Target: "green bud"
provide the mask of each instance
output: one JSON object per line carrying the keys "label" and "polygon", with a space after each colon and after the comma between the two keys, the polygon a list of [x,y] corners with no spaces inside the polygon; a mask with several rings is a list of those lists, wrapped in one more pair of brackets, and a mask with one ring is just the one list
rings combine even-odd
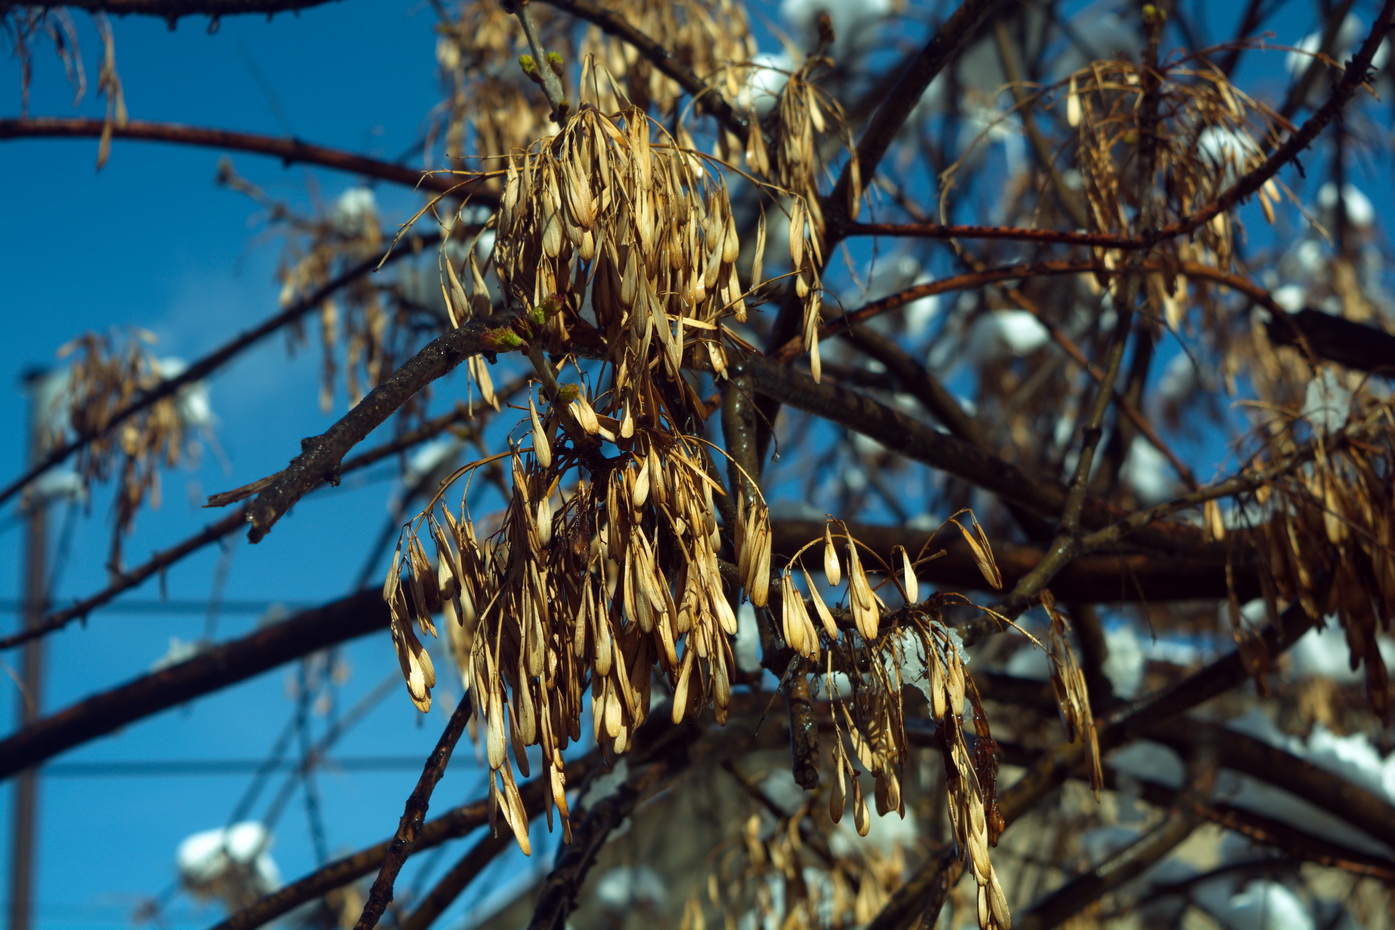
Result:
{"label": "green bud", "polygon": [[562,404],[569,404],[580,396],[581,390],[580,385],[573,383],[559,385],[557,396],[557,401]]}
{"label": "green bud", "polygon": [[551,69],[559,78],[563,76],[563,70],[564,64],[562,55],[558,52],[554,51],[549,51],[546,56],[547,63]]}
{"label": "green bud", "polygon": [[485,330],[481,335],[481,342],[487,352],[508,352],[523,346],[523,339],[508,326]]}

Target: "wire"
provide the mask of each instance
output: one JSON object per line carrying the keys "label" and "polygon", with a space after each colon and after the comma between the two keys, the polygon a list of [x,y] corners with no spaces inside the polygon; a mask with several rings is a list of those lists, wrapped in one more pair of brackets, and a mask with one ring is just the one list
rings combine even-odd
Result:
{"label": "wire", "polygon": [[[265,759],[228,759],[115,760],[57,763],[43,767],[42,773],[45,778],[97,778],[114,777],[242,775],[266,771],[277,772],[295,772],[303,765],[299,759],[281,759],[269,766]],[[317,766],[331,771],[360,772],[420,770],[423,758],[418,754],[397,756],[356,756],[318,759]]]}

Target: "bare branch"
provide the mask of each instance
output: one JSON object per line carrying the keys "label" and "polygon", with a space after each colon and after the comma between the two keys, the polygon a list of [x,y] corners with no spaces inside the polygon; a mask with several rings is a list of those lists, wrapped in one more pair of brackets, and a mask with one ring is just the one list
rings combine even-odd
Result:
{"label": "bare branch", "polygon": [[[44,472],[62,462],[96,438],[114,429],[134,415],[175,394],[186,385],[205,379],[252,345],[283,328],[321,305],[323,301],[340,289],[379,267],[412,253],[410,249],[398,249],[381,259],[375,258],[365,259],[293,303],[280,313],[238,336],[192,364],[176,377],[167,379],[133,399],[126,407],[113,413],[107,421],[103,431],[81,435],[49,452],[40,462],[0,490],[0,504],[7,500]],[[436,237],[422,237],[421,244],[428,244]]]}
{"label": "bare branch", "polygon": [[389,615],[379,588],[373,588],[298,614],[288,620],[202,653],[185,661],[92,696],[44,718],[0,741],[0,780],[38,764],[61,753],[144,718],[240,682],[318,650],[347,641],[376,630],[387,631]]}
{"label": "bare branch", "polygon": [[[278,13],[296,12],[339,0],[64,0],[60,3],[42,3],[37,5],[44,8],[65,7],[120,16],[131,15],[147,15],[166,19],[172,28],[179,18],[187,16],[207,16],[215,18],[234,15],[263,14],[269,18]],[[4,0],[0,5],[0,15],[14,7],[24,5],[14,0]]]}
{"label": "bare branch", "polygon": [[469,195],[478,202],[482,195],[478,182],[447,173],[426,173],[417,169],[293,139],[168,123],[132,120],[122,125],[107,126],[103,120],[50,118],[0,118],[0,140],[48,137],[67,138],[100,137],[105,127],[116,137],[245,152],[278,158],[286,165],[298,163],[311,164],[413,188],[446,194]]}
{"label": "bare branch", "polygon": [[473,713],[473,699],[467,692],[460,700],[432,752],[427,758],[421,776],[407,801],[394,838],[391,842],[361,915],[354,930],[372,930],[378,923],[393,897],[393,885],[398,874],[418,842],[434,788],[444,774],[454,749]]}
{"label": "bare branch", "polygon": [[678,58],[636,28],[625,17],[586,0],[537,0],[557,9],[570,13],[595,25],[603,31],[630,44],[659,71],[673,80],[693,97],[698,110],[714,117],[724,129],[738,136],[744,135],[749,125],[748,119],[735,111],[716,88],[710,86],[682,65]]}
{"label": "bare branch", "polygon": [[[249,538],[254,544],[264,538],[278,520],[302,497],[321,482],[338,483],[341,461],[351,449],[425,386],[448,373],[469,357],[498,348],[487,340],[486,334],[509,326],[509,318],[496,318],[471,321],[431,342],[368,394],[348,413],[323,434],[302,440],[302,452],[282,472],[247,487],[258,495],[248,509]],[[210,506],[218,506],[243,498],[237,491],[210,497]]]}

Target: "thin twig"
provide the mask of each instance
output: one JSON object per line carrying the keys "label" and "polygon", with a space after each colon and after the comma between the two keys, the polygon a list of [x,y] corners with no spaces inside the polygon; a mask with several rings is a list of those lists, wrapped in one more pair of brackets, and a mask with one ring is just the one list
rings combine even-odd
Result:
{"label": "thin twig", "polygon": [[[263,926],[303,904],[321,898],[328,892],[347,884],[381,867],[394,841],[388,840],[332,862],[232,915],[211,930],[250,930]],[[494,799],[487,797],[459,807],[423,825],[417,837],[416,849],[423,850],[465,835],[488,823]],[[541,776],[519,786],[519,793],[526,809],[536,810],[550,788],[549,776]],[[600,763],[600,753],[594,750],[582,758],[566,765],[565,776],[570,783],[583,778]]]}
{"label": "thin twig", "polygon": [[390,843],[378,875],[370,890],[369,897],[353,930],[373,930],[393,898],[393,888],[396,877],[416,846],[424,825],[431,795],[444,773],[454,749],[473,713],[473,700],[467,692],[457,705],[433,750],[426,761],[416,787],[408,798],[394,838]]}
{"label": "thin twig", "polygon": [[[49,614],[38,624],[0,639],[0,652],[17,647],[30,640],[61,630],[76,621],[85,619],[95,610],[208,545],[235,532],[246,523],[245,508],[234,513],[188,538],[154,555],[143,564],[124,572],[104,589],[68,607]],[[438,435],[444,430],[467,417],[466,410],[458,408],[424,423],[391,441],[346,460],[341,467],[341,474],[347,474],[369,466]],[[497,392],[500,397],[509,397],[525,383],[521,380],[501,388]]]}
{"label": "thin twig", "polygon": [[286,621],[200,653],[190,659],[97,694],[43,718],[0,741],[0,780],[70,749],[139,720],[242,681],[310,653],[374,631],[386,631],[390,618],[378,586],[296,615]]}
{"label": "thin twig", "polygon": [[749,126],[749,118],[737,112],[717,89],[683,66],[678,57],[633,26],[623,15],[585,0],[536,0],[592,23],[604,32],[620,39],[630,45],[657,70],[673,80],[692,97],[698,110],[714,117],[725,130],[739,137],[743,137]]}
{"label": "thin twig", "polygon": [[278,158],[286,165],[298,163],[315,165],[413,188],[442,193],[470,194],[476,203],[485,198],[492,202],[494,198],[479,189],[479,183],[447,173],[425,173],[421,170],[295,139],[170,123],[134,120],[121,124],[110,124],[100,119],[54,118],[0,118],[0,140],[48,137],[67,138],[100,138],[105,129],[115,137],[244,152]]}
{"label": "thin twig", "polygon": [[[1099,730],[1100,751],[1117,747],[1147,732],[1151,728],[1236,686],[1248,676],[1247,665],[1237,649],[1146,699],[1120,706],[1107,717]],[[1087,748],[1084,740],[1061,744],[1041,756],[1017,782],[999,796],[999,809],[1009,827],[1030,811],[1044,795],[1068,779],[1086,758]],[[924,911],[923,902],[946,881],[947,872],[959,863],[957,855],[951,851],[929,857],[891,897],[866,930],[903,930],[914,925]],[[1277,623],[1268,626],[1261,637],[1270,656],[1278,656],[1313,626],[1315,620],[1294,603]]]}
{"label": "thin twig", "polygon": [[550,119],[559,126],[565,122],[572,106],[567,99],[558,74],[553,70],[551,54],[543,46],[529,7],[529,0],[503,0],[503,7],[514,14],[519,20],[532,51],[533,71],[527,73],[542,87],[551,108]]}
{"label": "thin twig", "polygon": [[[398,249],[381,259],[375,257],[363,260],[294,302],[279,313],[233,339],[196,361],[177,376],[163,381],[137,396],[107,419],[102,430],[83,434],[49,452],[42,460],[0,491],[0,504],[7,500],[44,472],[60,463],[95,439],[111,431],[131,417],[160,401],[175,394],[186,385],[202,380],[221,368],[247,348],[290,324],[318,307],[338,290],[380,267],[412,253],[410,249]],[[429,244],[438,237],[421,237],[421,244]]]}
{"label": "thin twig", "polygon": [[210,497],[211,506],[235,502],[255,492],[257,496],[248,509],[249,541],[258,543],[291,506],[323,480],[337,485],[342,458],[359,442],[424,387],[452,370],[467,358],[497,349],[489,335],[510,325],[511,317],[473,320],[431,342],[374,389],[323,434],[302,440],[302,451],[282,472],[245,487],[246,493],[234,491]]}

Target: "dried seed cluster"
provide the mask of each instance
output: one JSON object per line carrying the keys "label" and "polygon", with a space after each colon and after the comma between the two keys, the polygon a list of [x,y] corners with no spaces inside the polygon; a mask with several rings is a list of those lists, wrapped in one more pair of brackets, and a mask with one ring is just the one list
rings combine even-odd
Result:
{"label": "dried seed cluster", "polygon": [[60,348],[59,357],[73,356],[65,383],[53,402],[55,409],[43,411],[43,421],[50,434],[43,439],[51,447],[66,441],[69,428],[77,436],[92,436],[76,454],[76,469],[84,484],[117,478],[112,548],[108,561],[115,571],[121,568],[121,539],[129,532],[141,507],[148,500],[156,507],[159,502],[159,469],[177,465],[188,449],[186,425],[180,415],[178,394],[159,401],[108,430],[115,414],[165,379],[145,346],[154,338],[142,333],[119,346],[111,336],[89,332]]}
{"label": "dried seed cluster", "polygon": [[[1279,115],[1234,87],[1225,74],[1207,63],[1190,68],[1179,63],[1162,69],[1158,77],[1154,178],[1138,178],[1145,86],[1143,65],[1122,60],[1096,61],[1067,80],[1066,119],[1077,130],[1073,151],[1091,231],[1132,234],[1141,208],[1140,190],[1157,197],[1153,221],[1162,226],[1195,215],[1242,176],[1260,166],[1290,126]],[[1159,243],[1153,254],[1175,262],[1198,262],[1229,270],[1237,264],[1236,239],[1244,233],[1233,213],[1223,212],[1192,236],[1171,238]],[[1190,299],[1180,290],[1175,272],[1157,272],[1148,278],[1148,296],[1173,329],[1179,326],[1189,307],[1198,304],[1212,314],[1220,312],[1206,284],[1190,280],[1194,293]],[[1258,199],[1270,223],[1283,192],[1272,178],[1260,189]],[[1096,257],[1108,267],[1123,260],[1118,252],[1097,248]]]}
{"label": "dried seed cluster", "polygon": [[[759,48],[751,35],[745,5],[725,0],[678,0],[674,2],[643,2],[625,5],[624,18],[639,33],[671,53],[675,62],[731,99],[739,93],[742,74],[734,64],[754,58]],[[626,98],[640,108],[664,114],[673,113],[687,92],[657,69],[631,43],[622,41],[594,26],[587,29],[579,46],[579,61],[593,56],[596,66],[611,74]]]}
{"label": "dried seed cluster", "polygon": [[[526,824],[511,768],[529,774],[526,746],[539,745],[554,788],[552,799],[566,819],[562,750],[577,737],[589,690],[595,740],[619,754],[650,710],[653,671],[657,668],[672,689],[675,722],[711,705],[719,722],[725,720],[733,667],[730,639],[737,627],[716,559],[720,541],[704,454],[691,439],[598,415],[580,393],[570,405],[532,413],[533,454],[509,453],[513,492],[499,532],[480,541],[467,514],[456,520],[447,509],[426,515],[421,527],[434,543],[434,560],[416,534],[407,537],[389,574],[385,594],[391,607],[394,641],[411,696],[420,709],[428,709],[435,671],[412,626],[436,636],[432,614],[440,611],[454,628],[453,645],[485,726],[485,740],[502,813],[527,849]],[[562,446],[563,421],[570,420],[621,449],[600,474],[561,495],[557,489],[560,476],[575,468],[583,452]]]}
{"label": "dried seed cluster", "polygon": [[[1334,616],[1345,633],[1353,669],[1364,665],[1368,698],[1374,711],[1388,722],[1392,705],[1391,679],[1378,647],[1377,634],[1389,633],[1395,609],[1395,493],[1391,475],[1395,457],[1395,404],[1359,394],[1351,425],[1342,433],[1314,436],[1312,462],[1257,490],[1255,498],[1271,515],[1259,530],[1258,550],[1268,570],[1260,576],[1271,617],[1286,603],[1296,601],[1314,618]],[[1286,430],[1271,440],[1270,455],[1277,461],[1293,456],[1297,447],[1294,432]],[[1250,656],[1257,674],[1268,670],[1268,656]]]}
{"label": "dried seed cluster", "polygon": [[[901,788],[910,747],[905,733],[904,688],[913,686],[925,696],[932,719],[937,722],[946,778],[950,817],[958,850],[966,858],[977,883],[979,916],[982,928],[1010,926],[1007,904],[988,853],[1002,827],[996,807],[996,748],[958,640],[939,613],[948,598],[937,594],[920,603],[913,562],[902,549],[898,585],[907,606],[891,612],[875,589],[859,554],[859,545],[842,525],[830,520],[822,541],[801,549],[781,574],[782,629],[787,644],[821,671],[821,685],[833,707],[832,725],[838,736],[831,750],[835,781],[830,798],[830,817],[838,823],[851,800],[855,828],[864,836],[870,827],[870,814],[859,777],[864,771],[874,779],[877,813],[906,812]],[[805,550],[820,547],[823,580],[830,591],[846,586],[846,609],[832,610],[802,560]],[[954,521],[975,552],[989,582],[1000,577],[975,520],[972,531]],[[962,727],[966,703],[972,708],[976,736],[972,749]],[[820,625],[815,627],[794,576],[798,572]]]}

